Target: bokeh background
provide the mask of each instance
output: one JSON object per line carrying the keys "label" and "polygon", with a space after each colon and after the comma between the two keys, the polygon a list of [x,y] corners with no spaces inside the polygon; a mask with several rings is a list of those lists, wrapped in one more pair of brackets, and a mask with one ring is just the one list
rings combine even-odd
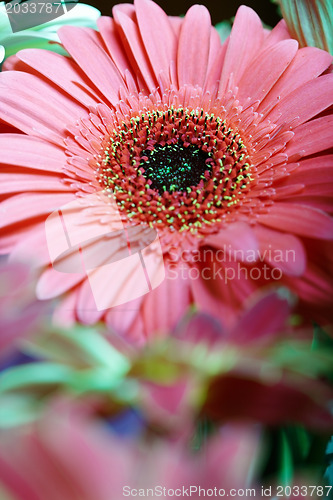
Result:
{"label": "bokeh background", "polygon": [[[202,1],[198,0],[198,3],[205,5],[209,10],[214,24],[232,18],[240,5],[245,4],[254,9],[260,16],[264,23],[273,26],[280,20],[277,5],[269,0],[260,0],[228,1],[204,0]],[[174,0],[154,0],[170,15],[180,15],[185,13],[195,2],[188,0],[184,1]],[[103,0],[91,0],[85,2],[96,7],[101,11],[103,15],[109,15],[113,6],[122,1],[114,1],[110,2]]]}

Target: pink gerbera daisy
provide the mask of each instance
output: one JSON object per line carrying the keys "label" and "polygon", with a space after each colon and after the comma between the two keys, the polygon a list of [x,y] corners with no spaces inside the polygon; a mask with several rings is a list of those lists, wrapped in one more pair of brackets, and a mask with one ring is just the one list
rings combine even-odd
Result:
{"label": "pink gerbera daisy", "polygon": [[[333,75],[324,73],[333,60],[329,53],[315,48],[298,49],[297,41],[291,39],[282,20],[270,33],[264,29],[258,16],[246,6],[238,10],[230,37],[222,45],[205,6],[193,5],[184,18],[168,17],[161,8],[150,0],[136,0],[134,5],[124,4],[113,7],[113,18],[103,17],[98,20],[99,32],[87,28],[65,27],[59,30],[59,37],[70,58],[41,50],[25,50],[9,60],[0,80],[2,100],[0,118],[20,130],[21,134],[4,134],[0,137],[2,157],[1,190],[5,198],[2,205],[2,226],[5,230],[0,249],[21,258],[31,251],[44,270],[37,287],[38,296],[43,299],[63,295],[57,317],[91,323],[101,319],[139,340],[157,330],[173,327],[191,304],[227,320],[240,310],[246,297],[263,285],[285,283],[297,293],[306,310],[322,314],[328,307],[333,286],[329,276],[332,270],[331,244],[333,224],[330,217],[332,186],[332,129]],[[87,278],[80,273],[64,274],[52,269],[45,239],[44,221],[51,212],[76,199],[101,191],[114,195],[123,223],[128,226],[143,223],[157,231],[163,250],[166,278],[160,286],[128,305],[97,311]],[[103,294],[118,294],[123,283],[105,280]],[[104,223],[100,206],[95,215],[95,225]],[[103,282],[103,267],[96,271]]]}

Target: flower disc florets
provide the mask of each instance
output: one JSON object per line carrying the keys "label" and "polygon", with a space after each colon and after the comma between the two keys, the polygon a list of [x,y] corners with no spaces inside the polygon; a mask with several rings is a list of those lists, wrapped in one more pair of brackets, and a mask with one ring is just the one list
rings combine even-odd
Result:
{"label": "flower disc florets", "polygon": [[200,228],[222,220],[230,213],[233,207],[239,205],[254,178],[247,149],[237,128],[232,127],[219,115],[206,111],[202,108],[194,108],[170,105],[149,109],[118,119],[109,136],[105,138],[105,145],[99,159],[97,174],[100,185],[114,194],[120,209],[130,220],[147,223],[152,226],[163,228],[167,226],[170,230],[200,232]]}

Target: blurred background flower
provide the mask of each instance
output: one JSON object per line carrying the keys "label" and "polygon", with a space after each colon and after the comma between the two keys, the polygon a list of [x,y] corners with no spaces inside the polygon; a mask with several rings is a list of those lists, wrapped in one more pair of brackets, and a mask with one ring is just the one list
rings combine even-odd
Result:
{"label": "blurred background flower", "polygon": [[56,31],[63,25],[75,25],[96,28],[96,21],[100,15],[99,10],[89,5],[79,3],[74,7],[63,15],[55,19],[35,27],[13,33],[11,27],[7,14],[5,2],[0,2],[0,64],[3,59],[15,54],[20,50],[26,48],[38,48],[47,49],[57,53],[66,54],[66,52],[61,45]]}
{"label": "blurred background flower", "polygon": [[95,413],[106,419],[113,430],[119,429],[122,419],[125,426],[135,426],[135,434],[157,433],[179,439],[192,437],[201,421],[210,429],[218,428],[228,422],[259,423],[269,428],[284,425],[300,425],[327,438],[333,427],[333,420],[329,405],[333,397],[329,382],[332,375],[332,348],[318,344],[314,348],[310,332],[292,327],[290,323],[290,305],[282,295],[273,293],[262,297],[248,307],[243,316],[230,327],[224,326],[206,314],[192,314],[185,318],[173,332],[163,338],[156,338],[140,350],[134,348],[115,335],[108,334],[108,339],[94,329],[85,327],[62,330],[52,327],[23,344],[24,353],[40,360],[6,369],[0,376],[0,393],[3,404],[0,410],[0,427],[7,428],[36,420],[44,413],[55,398],[62,394],[76,401],[92,401]]}
{"label": "blurred background flower", "polygon": [[[159,487],[169,489],[196,487],[207,488],[243,488],[256,486],[256,476],[260,462],[260,431],[251,427],[233,426],[227,427],[208,440],[205,446],[200,452],[196,452],[185,442],[172,442],[157,436],[148,440],[129,441],[121,439],[109,431],[100,420],[83,414],[74,407],[62,408],[58,405],[48,411],[41,420],[31,425],[1,435],[0,454],[0,480],[4,489],[13,500],[95,500],[118,500],[124,496],[123,491],[131,498],[138,495],[138,491],[131,496],[131,490]],[[156,498],[151,492],[150,498]],[[199,497],[192,493],[192,498]],[[173,496],[166,494],[166,498]]]}
{"label": "blurred background flower", "polygon": [[286,22],[289,31],[292,37],[298,40],[301,47],[310,46],[317,47],[325,50],[333,54],[333,4],[331,0],[277,0],[277,3],[280,5],[282,14]]}
{"label": "blurred background flower", "polygon": [[35,335],[42,330],[42,323],[44,319],[47,308],[47,303],[44,304],[36,299],[34,285],[36,277],[28,266],[22,263],[7,263],[3,261],[0,264],[0,363],[11,358],[19,346],[19,340],[26,339],[32,335]]}

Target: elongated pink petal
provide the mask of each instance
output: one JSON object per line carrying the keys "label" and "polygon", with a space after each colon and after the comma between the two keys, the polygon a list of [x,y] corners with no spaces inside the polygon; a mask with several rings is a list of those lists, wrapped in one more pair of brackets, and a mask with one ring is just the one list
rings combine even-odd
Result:
{"label": "elongated pink petal", "polygon": [[23,221],[27,219],[40,216],[44,216],[58,209],[63,205],[73,200],[74,196],[72,193],[64,194],[65,193],[55,194],[38,194],[28,193],[26,194],[18,194],[2,202],[0,206],[1,217],[0,226],[3,228],[12,224]]}
{"label": "elongated pink petal", "polygon": [[212,68],[214,61],[216,61],[218,56],[219,56],[222,46],[220,36],[218,32],[215,28],[211,28],[210,42],[209,51],[209,56],[207,72],[208,73]]}
{"label": "elongated pink petal", "polygon": [[253,255],[257,255],[259,248],[257,239],[250,225],[241,222],[237,222],[229,225],[226,228],[221,230],[216,234],[209,236],[205,239],[205,244],[211,245],[217,249],[221,249],[228,255],[229,253],[234,261],[234,259],[246,262],[251,254],[251,260],[253,263]]}
{"label": "elongated pink petal", "polygon": [[275,84],[266,98],[259,106],[259,111],[263,110],[267,107],[270,107],[274,104],[278,104],[278,102],[296,89],[299,88],[307,82],[317,77],[326,70],[331,63],[333,59],[331,55],[319,49],[311,47],[299,49],[291,63],[281,77]]}
{"label": "elongated pink petal", "polygon": [[169,20],[173,29],[178,41],[179,38],[181,27],[183,23],[183,18],[176,16],[169,16]]}
{"label": "elongated pink petal", "polygon": [[87,115],[87,111],[73,100],[62,93],[55,90],[49,85],[33,75],[21,72],[2,72],[0,75],[0,87],[2,98],[0,113],[1,118],[9,122],[24,132],[33,136],[47,137],[49,140],[53,140],[57,144],[61,143],[65,134],[66,126],[74,122],[80,117]]}
{"label": "elongated pink petal", "polygon": [[[267,116],[272,121],[278,124],[285,123],[293,123],[294,127],[303,123],[326,109],[333,104],[333,95],[332,91],[333,79],[333,74],[328,74],[312,80],[308,82],[285,97],[277,105]],[[315,94],[316,98],[312,99]]]}
{"label": "elongated pink petal", "polygon": [[313,158],[304,159],[299,162],[299,167],[295,170],[292,173],[284,182],[284,184],[290,184],[294,183],[301,182],[306,185],[319,183],[332,182],[333,178],[333,154],[330,155],[320,156]]}
{"label": "elongated pink petal", "polygon": [[295,130],[295,134],[292,140],[287,144],[286,152],[291,160],[294,156],[297,160],[299,157],[312,155],[327,149],[333,142],[333,115],[315,119],[300,126]]}
{"label": "elongated pink petal", "polygon": [[79,291],[79,287],[76,287],[72,289],[71,288],[70,292],[64,295],[59,305],[55,310],[52,319],[55,324],[64,327],[71,328],[77,322],[76,310],[77,296]]}
{"label": "elongated pink petal", "polygon": [[[117,332],[121,334],[126,334],[126,332],[130,332],[129,337],[134,340],[136,336],[135,331],[135,323],[140,317],[139,313],[141,308],[142,303],[145,297],[143,296],[118,306],[116,306],[106,311],[105,320],[108,325]],[[144,341],[144,337],[142,331],[142,326],[141,324],[140,331],[138,338],[139,341]]]}
{"label": "elongated pink petal", "polygon": [[230,341],[238,344],[249,344],[255,342],[259,342],[263,340],[270,340],[275,336],[283,333],[283,329],[287,326],[287,322],[290,314],[290,306],[285,298],[280,297],[276,292],[272,292],[261,299],[243,315],[240,320],[230,332]]}
{"label": "elongated pink petal", "polygon": [[29,232],[27,236],[22,236],[18,238],[18,242],[10,255],[9,260],[14,262],[18,261],[27,262],[31,265],[40,268],[50,265],[50,257],[47,244],[45,229],[45,222],[35,227]]}
{"label": "elongated pink petal", "polygon": [[0,455],[0,478],[2,483],[7,485],[7,488],[10,488],[11,492],[14,493],[16,498],[20,500],[24,498],[24,499],[29,500],[40,500],[39,492],[35,489],[33,484],[26,478],[22,477],[22,475],[16,466],[8,461],[8,453],[6,453],[6,460]]}
{"label": "elongated pink petal", "polygon": [[263,259],[267,262],[274,268],[282,270],[286,274],[292,276],[299,276],[303,274],[306,266],[306,253],[300,239],[291,234],[282,233],[269,228],[258,225],[253,229],[259,241],[261,259]]}
{"label": "elongated pink petal", "polygon": [[85,272],[72,274],[68,273],[63,273],[56,271],[51,267],[44,271],[37,284],[36,293],[38,298],[42,300],[50,299],[57,297],[72,288],[86,278]]}
{"label": "elongated pink petal", "polygon": [[194,5],[188,11],[186,15],[181,29],[179,41],[177,65],[179,85],[182,86],[186,84],[198,85],[203,87],[205,82],[209,57],[211,32],[211,24],[210,15],[208,11],[204,6]]}
{"label": "elongated pink petal", "polygon": [[[11,227],[7,227],[5,234],[2,235],[0,239],[0,248],[1,254],[8,254],[13,251],[17,244],[22,241],[26,238],[30,236],[32,231],[37,231],[42,228],[45,231],[45,226],[42,220],[37,221],[33,220],[30,224],[25,221],[23,223],[17,224]],[[27,260],[23,257],[23,261]],[[0,214],[1,212],[1,205],[0,207]]]}
{"label": "elongated pink petal", "polygon": [[113,14],[117,25],[118,31],[125,48],[133,69],[141,75],[143,80],[146,84],[148,89],[151,91],[155,89],[157,85],[153,71],[147,57],[137,24],[131,19],[128,15],[124,14],[120,6],[116,5],[113,9]]}
{"label": "elongated pink petal", "polygon": [[105,310],[97,310],[96,303],[92,291],[91,286],[86,276],[85,275],[85,279],[78,291],[77,300],[75,306],[76,315],[80,322],[84,324],[93,324],[100,320],[105,313]]}
{"label": "elongated pink petal", "polygon": [[189,308],[191,301],[190,296],[189,285],[186,281],[181,279],[180,270],[175,268],[173,271],[170,271],[170,279],[166,279],[161,285],[149,293],[143,303],[143,308],[142,312],[148,335],[153,332],[165,332],[175,327],[178,322],[182,317],[185,311]]}
{"label": "elongated pink petal", "polygon": [[0,163],[44,171],[55,172],[60,173],[65,163],[66,157],[63,150],[59,147],[35,137],[25,135],[13,134],[0,134],[0,148],[1,152]]}
{"label": "elongated pink petal", "polygon": [[1,193],[6,194],[24,192],[31,192],[42,191],[46,192],[50,191],[59,192],[63,191],[67,192],[71,190],[58,178],[53,176],[39,175],[39,176],[34,173],[28,174],[18,174],[20,173],[5,174],[1,173],[1,167],[0,169],[0,177]]}
{"label": "elongated pink petal", "polygon": [[304,236],[309,238],[324,239],[330,240],[333,239],[333,219],[323,212],[309,207],[305,205],[295,204],[284,202],[279,202],[270,207],[268,213],[259,215],[258,218],[259,222],[270,227],[286,232],[290,232],[300,236]]}
{"label": "elongated pink petal", "polygon": [[252,72],[250,71],[245,73],[239,82],[239,92],[237,97],[241,100],[249,97],[251,102],[262,101],[286,69],[295,56],[298,48],[298,43],[294,40],[284,40],[267,49],[259,54],[251,63],[256,70]]}
{"label": "elongated pink petal", "polygon": [[304,191],[301,193],[297,193],[291,198],[286,199],[286,201],[291,202],[297,204],[306,205],[313,208],[329,214],[333,215],[332,198],[333,197],[308,195]]}
{"label": "elongated pink petal", "polygon": [[272,47],[279,42],[283,40],[287,40],[290,39],[290,35],[288,31],[287,26],[284,20],[282,19],[270,32],[266,38],[263,45],[263,49],[265,49],[269,47]]}
{"label": "elongated pink petal", "polygon": [[218,81],[219,83],[221,73],[223,66],[229,42],[229,37],[223,44],[220,49],[215,59],[212,64],[208,66],[207,71],[206,85],[206,89],[211,89],[215,87]]}
{"label": "elongated pink petal", "polygon": [[115,22],[112,18],[105,16],[101,16],[97,21],[97,25],[104,42],[106,46],[110,56],[121,73],[124,77],[126,70],[130,69],[130,63],[127,56],[126,52],[121,45],[119,35],[116,29]]}
{"label": "elongated pink petal", "polygon": [[245,6],[241,6],[237,12],[232,30],[230,36],[220,81],[220,94],[223,95],[227,87],[231,75],[233,75],[233,84],[237,85],[242,75],[251,69],[249,65],[252,59],[257,56],[259,50],[263,42],[263,34],[262,25],[260,19],[253,10]]}
{"label": "elongated pink petal", "polygon": [[115,104],[119,98],[119,88],[124,86],[124,82],[118,69],[101,46],[98,39],[99,34],[92,29],[65,26],[59,29],[58,34],[65,48],[68,49],[71,55],[96,87],[111,103]]}
{"label": "elongated pink petal", "polygon": [[[171,61],[176,62],[176,37],[168,17],[162,9],[154,2],[150,0],[135,0],[136,15],[142,39],[151,64],[157,79],[161,71],[168,75]],[[160,36],[163,32],[163,37]]]}
{"label": "elongated pink petal", "polygon": [[69,58],[47,50],[39,49],[30,49],[28,50],[23,50],[18,53],[18,58],[26,64],[56,84],[68,94],[85,106],[94,105],[102,100],[102,94],[95,92],[92,88],[88,86],[83,74],[75,63]]}

